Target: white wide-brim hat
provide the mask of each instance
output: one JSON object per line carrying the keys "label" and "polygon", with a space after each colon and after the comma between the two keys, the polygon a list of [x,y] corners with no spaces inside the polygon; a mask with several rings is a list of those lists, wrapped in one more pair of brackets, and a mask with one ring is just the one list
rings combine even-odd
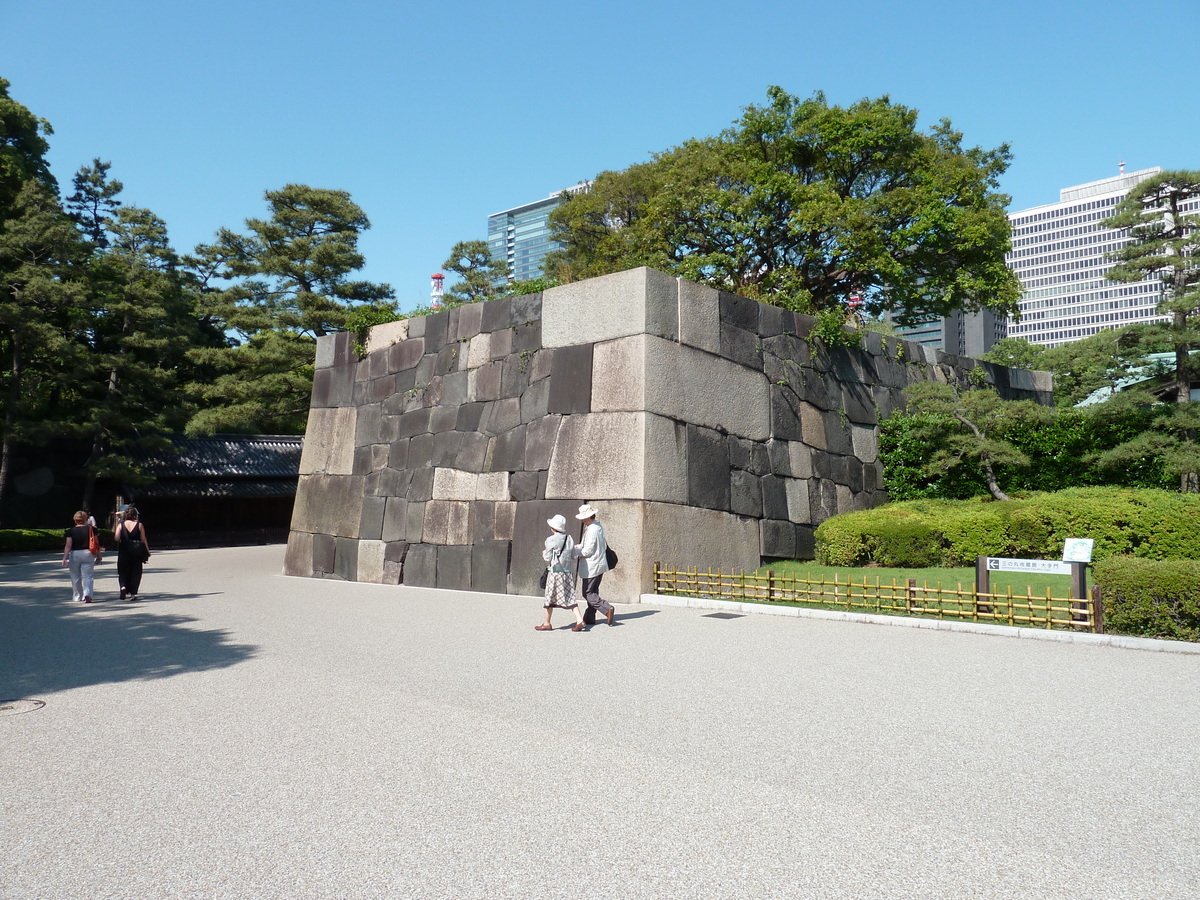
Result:
{"label": "white wide-brim hat", "polygon": [[579,511],[574,518],[581,520],[597,516],[598,512],[595,508],[588,504],[584,504],[579,509]]}
{"label": "white wide-brim hat", "polygon": [[555,531],[560,532],[565,532],[567,523],[565,518],[562,514],[558,514],[547,520],[547,524]]}

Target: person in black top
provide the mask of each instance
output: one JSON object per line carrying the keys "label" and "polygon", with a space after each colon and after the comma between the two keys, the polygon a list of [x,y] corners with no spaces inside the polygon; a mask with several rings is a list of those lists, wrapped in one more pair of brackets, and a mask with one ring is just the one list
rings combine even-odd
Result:
{"label": "person in black top", "polygon": [[87,512],[80,510],[73,515],[74,526],[66,530],[64,551],[62,566],[69,567],[72,586],[73,601],[91,603],[92,599],[94,579],[94,566],[100,559],[99,555],[93,555],[89,548],[90,539],[93,529],[87,524],[88,516]]}
{"label": "person in black top", "polygon": [[117,524],[115,531],[118,556],[118,569],[121,587],[120,598],[124,600],[127,594],[130,601],[136,601],[142,577],[144,562],[148,560],[150,555],[145,529],[139,519],[139,511],[130,505],[125,511],[123,520]]}

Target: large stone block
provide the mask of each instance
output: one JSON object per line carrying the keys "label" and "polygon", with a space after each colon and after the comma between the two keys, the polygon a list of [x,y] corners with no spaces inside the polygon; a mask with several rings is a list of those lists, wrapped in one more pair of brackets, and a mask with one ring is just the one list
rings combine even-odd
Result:
{"label": "large stone block", "polygon": [[406,497],[411,502],[424,502],[432,499],[432,494],[434,475],[434,469],[429,467],[413,470]]}
{"label": "large stone block", "polygon": [[525,456],[524,468],[527,472],[548,469],[562,416],[551,415],[529,422],[526,431]]}
{"label": "large stone block", "polygon": [[425,343],[424,338],[416,337],[411,337],[394,344],[388,349],[388,367],[393,373],[415,369],[425,354]]}
{"label": "large stone block", "polygon": [[548,379],[544,379],[527,387],[520,396],[520,414],[522,423],[530,423],[547,415],[549,404],[549,395],[552,382]]}
{"label": "large stone block", "polygon": [[512,541],[515,523],[516,511],[518,504],[514,502],[498,502],[494,506],[495,519],[493,529],[494,539],[501,541]]}
{"label": "large stone block", "polygon": [[359,539],[364,540],[380,540],[382,536],[385,509],[387,497],[366,496],[363,498],[360,519]]}
{"label": "large stone block", "polygon": [[526,438],[527,425],[519,425],[496,437],[494,442],[490,464],[490,471],[519,471],[525,468]]}
{"label": "large stone block", "polygon": [[761,487],[759,478],[749,472],[735,470],[730,473],[730,508],[734,514],[756,518],[761,518],[763,509]]}
{"label": "large stone block", "polygon": [[860,460],[866,463],[874,463],[878,458],[878,429],[874,427],[854,425],[851,430],[852,444],[855,456]]}
{"label": "large stone block", "polygon": [[508,567],[511,544],[507,541],[493,541],[484,543],[477,543],[471,547],[470,580],[470,590],[494,593],[506,593],[508,588]]}
{"label": "large stone block", "polygon": [[519,399],[514,397],[497,400],[489,403],[480,423],[480,430],[491,435],[501,435],[519,426],[521,422]]}
{"label": "large stone block", "polygon": [[472,548],[468,546],[442,546],[438,548],[437,567],[437,587],[441,589],[458,590],[471,590],[471,574]]}
{"label": "large stone block", "polygon": [[410,544],[404,560],[403,577],[403,584],[418,587],[437,587],[437,566],[438,546],[426,544]]}
{"label": "large stone block", "polygon": [[466,435],[461,432],[451,431],[438,434],[433,436],[433,450],[431,456],[431,461],[434,466],[453,466],[458,455],[461,446]]}
{"label": "large stone block", "polygon": [[790,478],[785,480],[785,489],[787,498],[788,514],[789,521],[806,524],[811,522],[811,511],[809,491],[809,481],[800,479]]}
{"label": "large stone block", "polygon": [[645,411],[685,422],[728,432],[742,437],[761,441],[770,437],[770,399],[768,385],[763,374],[686,346],[647,336],[645,363]]}
{"label": "large stone block", "polygon": [[432,499],[437,500],[476,500],[478,478],[477,474],[450,468],[435,468]]}
{"label": "large stone block", "polygon": [[307,532],[297,531],[290,531],[288,539],[283,568],[283,574],[292,576],[311,577],[313,573],[313,535]]}
{"label": "large stone block", "polygon": [[586,413],[590,411],[593,365],[593,345],[588,342],[558,349],[553,356],[547,411],[554,414]]}
{"label": "large stone block", "polygon": [[648,268],[638,268],[549,289],[542,296],[542,342],[544,347],[555,348],[612,339],[640,333],[649,333],[673,340],[678,337],[678,286],[675,278]]}
{"label": "large stone block", "polygon": [[481,329],[483,306],[477,303],[472,303],[456,308],[456,328],[453,336],[455,340],[461,341],[468,340],[480,333]]}
{"label": "large stone block", "polygon": [[487,435],[477,432],[463,433],[454,466],[465,471],[480,472],[484,470],[486,462],[486,455],[490,440]]}
{"label": "large stone block", "polygon": [[475,499],[494,501],[508,501],[510,497],[510,475],[506,470],[479,474],[476,489]]}
{"label": "large stone block", "polygon": [[386,500],[381,539],[386,542],[403,541],[406,537],[407,511],[408,503],[407,499],[397,496],[388,496]]}
{"label": "large stone block", "polygon": [[646,408],[646,364],[648,335],[635,335],[595,345],[591,378],[591,390],[590,409],[599,412],[622,411],[639,411]]}
{"label": "large stone block", "polygon": [[705,428],[689,425],[687,431],[688,502],[691,506],[728,511],[730,507],[730,468],[727,442],[722,434]]}
{"label": "large stone block", "polygon": [[794,559],[796,550],[796,538],[795,527],[791,522],[768,519],[764,519],[760,522],[762,539],[761,556],[770,559]]}
{"label": "large stone block", "polygon": [[678,284],[679,342],[715,355],[720,355],[720,292],[713,288],[696,284],[680,277]]}
{"label": "large stone block", "polygon": [[494,332],[511,326],[512,298],[505,298],[492,300],[482,304],[482,313],[481,330],[486,333]]}
{"label": "large stone block", "polygon": [[336,552],[337,538],[330,534],[314,534],[313,539],[313,577],[322,577],[334,573]]}
{"label": "large stone block", "polygon": [[753,370],[762,370],[764,366],[761,341],[756,332],[743,329],[726,322],[721,322],[721,357]]}
{"label": "large stone block", "polygon": [[334,571],[334,575],[341,580],[353,582],[357,580],[359,540],[350,538],[338,537],[336,542]]}
{"label": "large stone block", "polygon": [[301,531],[330,534],[341,537],[358,538],[361,518],[364,492],[364,480],[363,476],[335,475],[301,475],[298,485],[292,520],[292,529]]}
{"label": "large stone block", "polygon": [[386,544],[381,540],[361,540],[358,547],[356,580],[365,583],[380,584],[384,582],[384,565]]}
{"label": "large stone block", "polygon": [[546,495],[550,500],[583,496],[609,498],[638,498],[644,490],[646,415],[639,413],[593,413],[564,417],[560,425],[547,480]]}
{"label": "large stone block", "polygon": [[654,415],[645,415],[644,473],[641,497],[647,500],[687,504],[689,491],[688,482],[688,426],[675,420]]}
{"label": "large stone block", "polygon": [[802,428],[799,413],[801,402],[795,394],[785,386],[770,384],[771,421],[771,434],[776,440],[797,441],[802,439]]}
{"label": "large stone block", "polygon": [[451,500],[432,500],[425,504],[425,514],[422,533],[423,542],[441,545],[465,545],[471,542],[471,502]]}
{"label": "large stone block", "polygon": [[651,585],[654,562],[683,567],[755,570],[760,562],[760,530],[758,520],[718,511],[692,508],[673,504],[648,503],[644,505],[639,554],[638,543],[624,538],[616,510],[600,508],[602,520],[613,522],[611,539],[621,555],[621,564],[617,571],[623,578],[617,584],[639,583],[648,590]]}
{"label": "large stone block", "polygon": [[358,411],[354,406],[310,410],[299,470],[300,474],[348,475],[353,473],[355,441]]}

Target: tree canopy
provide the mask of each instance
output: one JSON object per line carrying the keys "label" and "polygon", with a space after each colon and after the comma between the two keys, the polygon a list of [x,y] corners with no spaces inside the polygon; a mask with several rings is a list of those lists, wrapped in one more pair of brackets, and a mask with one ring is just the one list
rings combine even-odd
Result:
{"label": "tree canopy", "polygon": [[732,127],[716,137],[692,140],[623,171],[600,173],[589,190],[570,193],[550,215],[555,238],[566,246],[547,260],[546,275],[567,281],[645,264],[761,300],[809,312],[841,307],[856,295],[869,315],[892,309],[901,325],[960,309],[1015,311],[1020,284],[1004,263],[1010,234],[1005,208],[1008,198],[996,190],[1011,155],[1006,144],[992,150],[963,147],[961,134],[945,118],[926,133],[917,129],[917,111],[883,98],[862,100],[848,107],[831,106],[820,92],[803,101],[773,86],[765,106],[750,105]]}

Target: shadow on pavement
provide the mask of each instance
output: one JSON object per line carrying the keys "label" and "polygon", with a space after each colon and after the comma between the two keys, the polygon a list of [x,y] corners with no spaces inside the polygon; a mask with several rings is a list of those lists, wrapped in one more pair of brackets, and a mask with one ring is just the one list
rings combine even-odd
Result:
{"label": "shadow on pavement", "polygon": [[0,566],[0,641],[0,699],[29,697],[94,684],[167,677],[175,674],[228,667],[252,658],[257,647],[231,642],[225,630],[199,630],[189,625],[197,621],[194,617],[147,610],[142,604],[110,600],[89,605],[63,600],[65,578],[57,558],[48,561],[43,557],[16,561],[9,557]]}

